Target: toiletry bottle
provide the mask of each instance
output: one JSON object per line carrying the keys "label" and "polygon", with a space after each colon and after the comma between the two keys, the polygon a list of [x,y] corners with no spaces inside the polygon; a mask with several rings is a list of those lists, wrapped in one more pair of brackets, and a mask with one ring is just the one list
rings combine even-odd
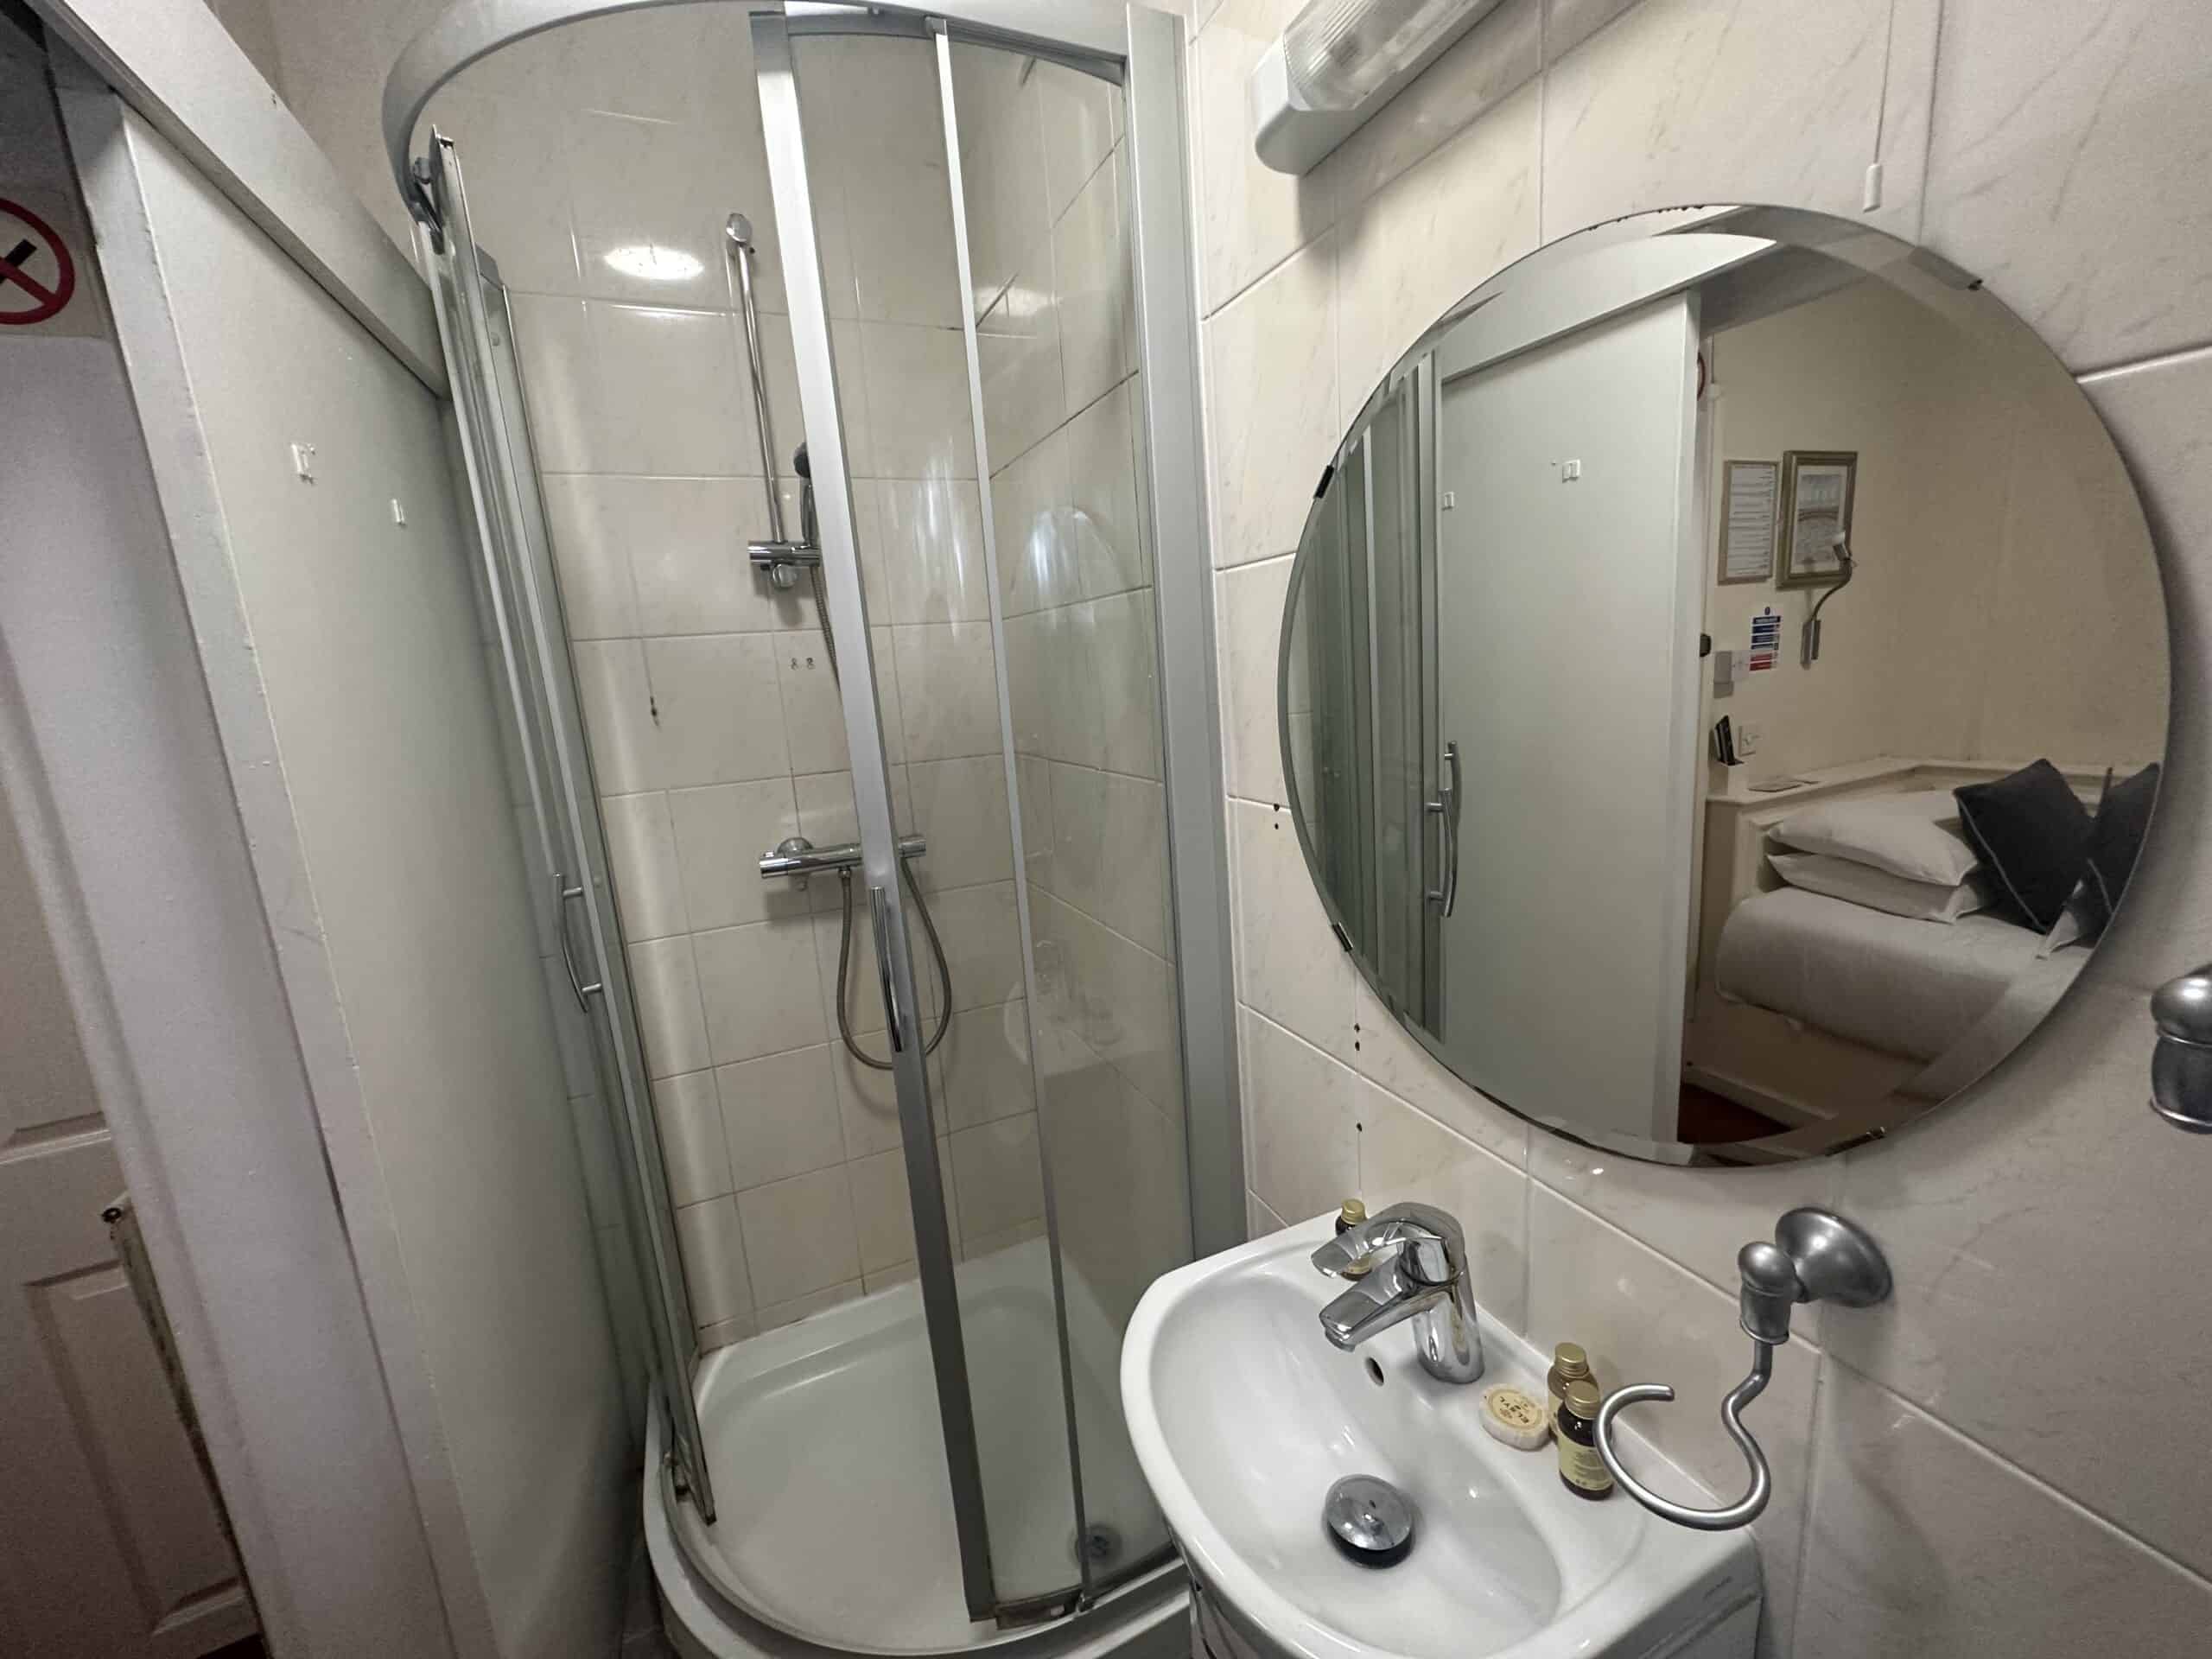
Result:
{"label": "toiletry bottle", "polygon": [[1552,1417],[1555,1423],[1568,1386],[1579,1380],[1595,1381],[1585,1351],[1574,1343],[1560,1343],[1555,1348],[1554,1363],[1548,1374],[1547,1380]]}
{"label": "toiletry bottle", "polygon": [[[1364,1224],[1368,1217],[1364,1203],[1357,1198],[1348,1198],[1343,1201],[1335,1225],[1336,1232],[1339,1236],[1352,1228]],[[1371,1257],[1359,1257],[1345,1268],[1342,1276],[1347,1278],[1363,1277],[1371,1268]]]}
{"label": "toiletry bottle", "polygon": [[1576,1497],[1595,1500],[1611,1497],[1615,1482],[1596,1448],[1594,1421],[1601,1402],[1595,1384],[1586,1378],[1569,1382],[1554,1424],[1560,1480]]}

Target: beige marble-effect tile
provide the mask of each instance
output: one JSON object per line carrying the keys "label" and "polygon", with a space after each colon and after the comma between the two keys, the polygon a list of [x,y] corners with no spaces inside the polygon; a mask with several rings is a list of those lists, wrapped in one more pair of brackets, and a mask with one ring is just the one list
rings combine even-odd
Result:
{"label": "beige marble-effect tile", "polygon": [[805,627],[772,641],[780,718],[791,770],[797,774],[842,772],[848,767],[848,753],[840,690],[823,633],[817,627]]}
{"label": "beige marble-effect tile", "polygon": [[811,600],[800,588],[779,593],[748,563],[744,543],[770,535],[764,486],[755,479],[593,477],[568,481],[586,490],[596,512],[595,531],[626,550],[636,591],[636,632],[647,636],[780,631],[814,625]]}
{"label": "beige marble-effect tile", "polygon": [[1495,273],[1536,247],[1542,90],[1533,82],[1501,101],[1432,155],[1360,204],[1347,203],[1338,225],[1338,378],[1345,407],[1356,409],[1396,360],[1439,316]]}
{"label": "beige marble-effect tile", "polygon": [[[1550,67],[1544,86],[1541,234],[1546,240],[1626,213],[1714,200],[1770,202],[1859,217],[1866,166],[1876,159],[1889,41],[1890,0],[1644,0]],[[1884,156],[1886,205],[1875,224],[1916,223],[1920,153]]]}
{"label": "beige marble-effect tile", "polygon": [[1540,1135],[1524,1121],[1460,1080],[1399,1024],[1355,969],[1353,993],[1353,1040],[1351,1063],[1364,1077],[1517,1168],[1528,1166],[1530,1141]]}
{"label": "beige marble-effect tile", "polygon": [[[1745,1459],[1724,1432],[1719,1403],[1749,1371],[1751,1345],[1739,1327],[1737,1298],[1720,1292],[1539,1184],[1529,1184],[1528,1338],[1542,1351],[1569,1339],[1586,1348],[1603,1391],[1633,1382],[1664,1382],[1676,1389],[1676,1400],[1637,1407],[1631,1424],[1661,1452],[1710,1490],[1699,1493],[1662,1468],[1643,1471],[1649,1485],[1664,1496],[1702,1507],[1738,1498],[1749,1483]],[[1763,1648],[1787,1656],[1809,1465],[1817,1350],[1795,1338],[1775,1352],[1772,1380],[1745,1415],[1772,1466],[1773,1489],[1767,1511],[1753,1524],[1766,1584]]]}
{"label": "beige marble-effect tile", "polygon": [[[1686,1168],[1649,1163],[1584,1147],[1539,1128],[1529,1131],[1529,1170],[1536,1179],[1619,1227],[1732,1297],[1740,1287],[1736,1255],[1745,1243],[1771,1239],[1776,1221],[1790,1209],[1811,1204],[1833,1208],[1843,1170],[1840,1159],[1815,1159],[1761,1168]],[[1794,1328],[1817,1343],[1824,1306],[1800,1308]]]}
{"label": "beige marble-effect tile", "polygon": [[1033,895],[1032,917],[1037,933],[1038,969],[1046,1015],[1075,1033],[1091,1052],[1105,1059],[1134,1090],[1166,1117],[1179,1122],[1183,1107],[1175,967],[1073,907],[1047,895]]}
{"label": "beige marble-effect tile", "polygon": [[[2112,432],[2135,484],[2164,563],[2175,705],[2183,710],[2203,707],[2212,694],[2212,351],[2093,377],[2083,388]],[[2212,863],[2202,858],[2199,827],[2212,816],[2212,721],[2185,717],[2170,724],[2165,767],[2152,826],[2121,909],[2100,944],[2092,970],[2148,989],[2212,957]]]}
{"label": "beige marble-effect tile", "polygon": [[1321,163],[1317,170],[1332,193],[1338,219],[1357,210],[1379,188],[1418,162],[1535,79],[1540,67],[1542,0],[1504,0]]}
{"label": "beige marble-effect tile", "polygon": [[860,1260],[863,1274],[874,1275],[914,1260],[916,1249],[911,1203],[903,1151],[894,1148],[853,1161],[848,1167]]}
{"label": "beige marble-effect tile", "polygon": [[903,708],[906,759],[918,763],[974,756],[998,756],[1001,753],[993,643],[988,621],[900,626],[893,630],[900,702]]}
{"label": "beige marble-effect tile", "polygon": [[1210,406],[1215,562],[1222,566],[1248,563],[1296,550],[1317,480],[1339,437],[1336,340],[1338,321],[1336,240],[1328,236],[1306,249],[1207,320],[1203,331]]}
{"label": "beige marble-effect tile", "polygon": [[1054,765],[1052,770],[1052,818],[1057,832],[1053,861],[1055,891],[1059,898],[1157,956],[1166,957],[1172,949],[1167,910],[1166,826],[1163,787],[1149,780],[1090,769]]}
{"label": "beige marble-effect tile", "polygon": [[1013,874],[1013,855],[1003,757],[996,753],[956,760],[913,762],[907,769],[913,806],[908,822],[927,840],[929,852],[912,868],[925,892],[975,886],[987,881],[1007,880]]}
{"label": "beige marble-effect tile", "polygon": [[1467,1239],[1472,1292],[1481,1310],[1516,1331],[1524,1327],[1529,1272],[1526,1253],[1529,1181],[1522,1172],[1363,1078],[1354,1085],[1353,1102],[1358,1131],[1359,1192],[1371,1216],[1392,1204],[1415,1200],[1442,1209],[1459,1222]]}
{"label": "beige marble-effect tile", "polygon": [[962,334],[957,329],[863,321],[861,327],[874,469],[878,477],[911,479],[974,479],[976,473],[972,421],[969,406],[965,352]]}
{"label": "beige marble-effect tile", "polygon": [[[1001,1005],[1023,991],[1020,931],[1011,879],[933,894],[930,902],[944,950],[952,983],[952,1007],[957,1010]],[[916,957],[916,978],[934,980],[934,971],[924,955]],[[916,950],[923,949],[918,925],[914,926]]]}
{"label": "beige marble-effect tile", "polygon": [[589,639],[633,637],[641,632],[628,543],[617,524],[624,485],[639,482],[578,474],[552,474],[541,479],[541,495],[555,560],[563,617],[570,639]]}
{"label": "beige marble-effect tile", "polygon": [[1137,464],[1131,404],[1141,396],[1141,380],[1132,377],[1071,419],[1061,434],[1065,461],[1066,540],[1077,586],[1084,598],[1100,599],[1147,586],[1152,582],[1152,563],[1146,527],[1140,516],[1136,483]]}
{"label": "beige marble-effect tile", "polygon": [[1897,1279],[1892,1300],[1865,1312],[1828,1311],[1824,1344],[1841,1359],[2199,1573],[2212,1570],[2212,1545],[2196,1494],[2212,1478],[2212,1441],[2179,1435],[2151,1446],[2113,1438],[2113,1403],[2139,1395],[2145,1378],[2184,1378],[2204,1363],[2204,1322],[2176,1303],[2176,1287],[2196,1284],[2212,1261],[2212,1240],[2194,1221],[2203,1199],[2202,1161],[2144,1103],[2153,1032],[2142,992],[2132,988],[2080,984],[2049,1021],[1975,1089],[1886,1144],[1847,1154],[1838,1208],[1879,1240]]}
{"label": "beige marble-effect tile", "polygon": [[846,1155],[830,1049],[818,1045],[717,1068],[714,1075],[728,1154],[731,1189],[740,1191],[817,1170],[842,1161]]}
{"label": "beige marble-effect tile", "polygon": [[1217,628],[1226,728],[1224,735],[1225,784],[1230,796],[1273,806],[1286,804],[1279,715],[1278,672],[1282,620],[1295,556],[1284,556],[1224,570],[1216,576]]}
{"label": "beige marble-effect tile", "polygon": [[678,874],[676,840],[671,831],[668,797],[660,791],[612,798],[602,800],[601,816],[622,929],[626,939],[654,938],[687,931],[684,896]]}
{"label": "beige marble-effect tile", "polygon": [[[895,1081],[890,1071],[872,1069],[855,1060],[841,1041],[832,1040],[829,1050],[847,1157],[853,1159],[901,1146],[902,1139]],[[888,1058],[888,1051],[881,1033],[880,1012],[877,1033],[856,1037],[865,1051],[876,1059]]]}
{"label": "beige marble-effect tile", "polygon": [[1241,1011],[1243,1091],[1249,1145],[1248,1177],[1252,1192],[1275,1214],[1294,1223],[1336,1208],[1357,1190],[1359,1176],[1354,1073],[1299,1038],[1248,1008]]}
{"label": "beige marble-effect tile", "polygon": [[724,1065],[823,1042],[826,1034],[818,989],[812,918],[800,915],[704,932],[693,937],[708,1041],[714,1064]]}
{"label": "beige marble-effect tile", "polygon": [[838,1166],[739,1192],[736,1201],[753,1285],[754,1305],[764,1311],[781,1303],[857,1278],[861,1273],[847,1167]]}
{"label": "beige marble-effect tile", "polygon": [[883,588],[887,603],[881,620],[909,624],[988,620],[989,613],[979,493],[973,481],[933,479],[918,480],[888,480],[880,483]]}
{"label": "beige marble-effect tile", "polygon": [[1001,1005],[967,1010],[953,1016],[938,1057],[944,1082],[939,1095],[939,1121],[946,1128],[957,1130],[1035,1109],[1036,1096],[1030,1061],[1026,999]]}
{"label": "beige marble-effect tile", "polygon": [[1134,294],[1118,151],[1113,163],[1098,168],[1055,226],[1051,242],[1062,357],[1064,413],[1071,416],[1088,406],[1135,367]]}
{"label": "beige marble-effect tile", "polygon": [[2172,180],[2202,180],[2212,166],[2212,14],[2201,5],[2153,0],[2051,10],[2024,0],[1948,0],[1942,11],[1924,235],[1930,246],[1974,271],[2039,331],[2071,367],[2092,368],[2202,344],[2212,337],[2212,197],[2201,188],[2171,189]]}
{"label": "beige marble-effect tile", "polygon": [[1050,228],[1046,156],[1035,72],[1022,56],[995,47],[963,42],[952,47],[954,99],[962,129],[962,163],[969,231],[973,315],[982,316],[1012,281],[1022,257]]}
{"label": "beige marble-effect tile", "polygon": [[1818,1421],[1818,1471],[1812,1495],[1793,1651],[1797,1659],[1918,1659],[1929,1654],[1999,1654],[2051,1659],[2095,1652],[2178,1654],[2201,1650],[2212,1618],[2212,1587],[1845,1366],[1830,1366],[1823,1375]]}
{"label": "beige marble-effect tile", "polygon": [[682,889],[691,929],[701,931],[806,912],[806,896],[788,882],[765,883],[759,874],[758,860],[798,830],[791,779],[778,778],[755,782],[671,791],[667,798],[673,825],[673,852],[681,872]]}
{"label": "beige marble-effect tile", "polygon": [[1274,172],[1262,164],[1254,149],[1247,107],[1249,76],[1264,52],[1300,10],[1300,0],[1224,0],[1197,35],[1191,50],[1190,80],[1195,111],[1195,168],[1198,202],[1202,315],[1215,313],[1258,277],[1327,229],[1333,200],[1326,183],[1310,174],[1301,179]]}
{"label": "beige marble-effect tile", "polygon": [[963,1240],[980,1240],[1040,1217],[1043,1213],[1043,1179],[1035,1114],[1029,1113],[954,1132],[950,1138],[954,1187]]}
{"label": "beige marble-effect tile", "polygon": [[711,1071],[698,1071],[661,1079],[652,1085],[652,1097],[672,1203],[680,1207],[717,1197],[733,1190],[715,1076]]}
{"label": "beige marble-effect tile", "polygon": [[1273,1212],[1255,1193],[1247,1191],[1246,1197],[1248,1240],[1257,1239],[1283,1230],[1288,1224]]}
{"label": "beige marble-effect tile", "polygon": [[1071,68],[1039,60],[1032,76],[1037,89],[1043,137],[1047,213],[1055,219],[1062,215],[1108,158],[1119,130],[1117,104],[1122,92],[1109,82]]}
{"label": "beige marble-effect tile", "polygon": [[1059,314],[1053,290],[1051,235],[1044,233],[1022,251],[1020,264],[993,307],[977,323],[977,353],[989,461],[993,470],[1001,469],[1044,440],[1062,421],[1065,413]]}
{"label": "beige marble-effect tile", "polygon": [[694,1323],[702,1328],[748,1314],[753,1306],[747,1263],[735,1198],[727,1195],[677,1210],[675,1222]]}
{"label": "beige marble-effect tile", "polygon": [[1235,913],[1240,994],[1252,1007],[1341,1060],[1352,1058],[1355,968],[1333,932],[1313,887],[1288,813],[1241,801],[1231,804],[1232,832],[1236,843]]}
{"label": "beige marble-effect tile", "polygon": [[670,788],[770,778],[791,770],[782,723],[764,718],[766,710],[775,706],[778,635],[743,634],[658,639],[644,642],[645,669],[650,696],[639,742],[652,786]]}
{"label": "beige marble-effect tile", "polygon": [[626,951],[649,1077],[658,1077],[700,1071],[709,1065],[706,1027],[703,1021],[691,936],[685,934],[628,944]]}
{"label": "beige marble-effect tile", "polygon": [[842,194],[861,318],[957,328],[960,321],[959,292],[936,75],[931,55],[895,39],[841,41],[837,81],[843,92],[835,120],[824,124],[826,169]]}

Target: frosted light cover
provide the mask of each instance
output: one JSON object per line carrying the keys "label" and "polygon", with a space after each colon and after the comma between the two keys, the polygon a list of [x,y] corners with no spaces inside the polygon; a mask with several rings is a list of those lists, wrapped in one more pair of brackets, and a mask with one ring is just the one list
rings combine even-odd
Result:
{"label": "frosted light cover", "polygon": [[1470,12],[1491,10],[1497,0],[1312,0],[1284,31],[1283,44],[1287,77],[1294,93],[1307,108],[1344,111],[1358,107],[1395,73],[1413,63],[1452,25],[1464,22]]}

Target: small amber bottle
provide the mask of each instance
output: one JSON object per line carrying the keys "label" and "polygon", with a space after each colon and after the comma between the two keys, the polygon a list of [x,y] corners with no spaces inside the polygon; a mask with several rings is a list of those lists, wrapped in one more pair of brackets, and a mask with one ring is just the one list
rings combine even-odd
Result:
{"label": "small amber bottle", "polygon": [[1554,1351],[1554,1361],[1547,1376],[1552,1417],[1555,1424],[1567,1387],[1578,1380],[1595,1381],[1585,1351],[1580,1345],[1568,1342],[1558,1344]]}
{"label": "small amber bottle", "polygon": [[[1355,1227],[1364,1224],[1369,1217],[1363,1201],[1356,1198],[1348,1198],[1343,1201],[1335,1225],[1335,1232],[1340,1236]],[[1355,1259],[1344,1271],[1340,1276],[1349,1279],[1364,1276],[1371,1268],[1373,1258],[1363,1256]]]}
{"label": "small amber bottle", "polygon": [[1595,1384],[1585,1377],[1569,1383],[1554,1425],[1560,1478],[1567,1489],[1580,1498],[1599,1500],[1611,1496],[1615,1480],[1597,1450],[1594,1421],[1601,1403]]}

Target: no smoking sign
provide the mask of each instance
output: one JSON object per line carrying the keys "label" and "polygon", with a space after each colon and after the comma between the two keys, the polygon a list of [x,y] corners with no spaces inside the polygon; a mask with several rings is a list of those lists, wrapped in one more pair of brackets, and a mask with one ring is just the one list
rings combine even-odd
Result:
{"label": "no smoking sign", "polygon": [[48,223],[24,206],[0,197],[0,327],[35,324],[55,316],[69,303],[76,285],[75,264],[65,243]]}

